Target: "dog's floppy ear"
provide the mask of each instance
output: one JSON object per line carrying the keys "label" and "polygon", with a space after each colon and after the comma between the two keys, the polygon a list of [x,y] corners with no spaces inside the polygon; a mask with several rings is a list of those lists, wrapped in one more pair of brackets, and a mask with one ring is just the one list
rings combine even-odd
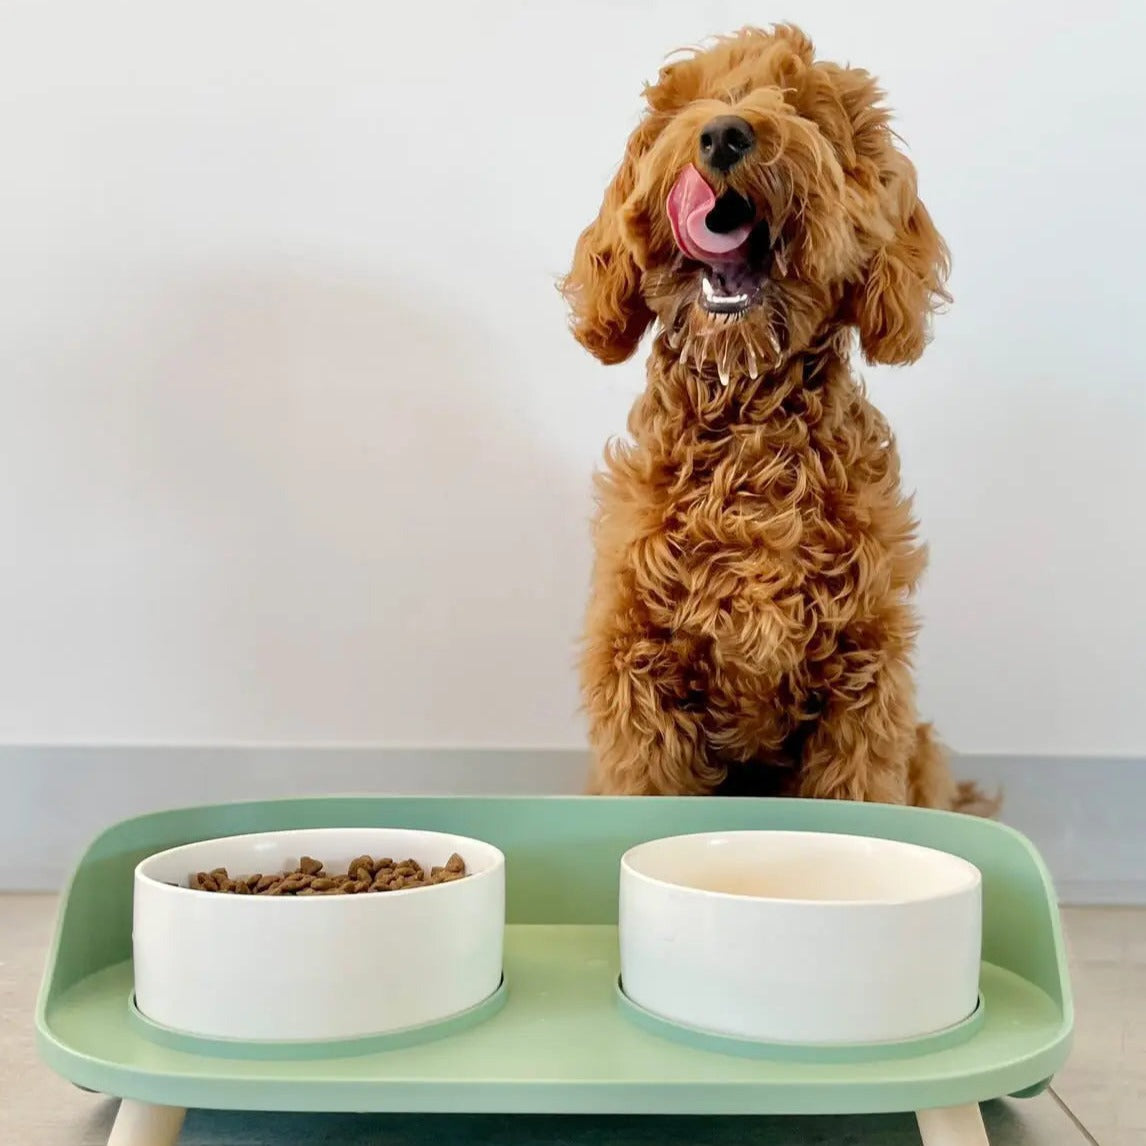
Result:
{"label": "dog's floppy ear", "polygon": [[582,233],[576,245],[572,267],[559,286],[571,310],[571,330],[579,342],[604,363],[620,363],[632,355],[653,317],[640,292],[641,271],[635,253],[634,209],[629,202],[636,186],[638,161],[658,133],[652,120],[648,117],[631,133],[623,162],[606,191],[598,216]]}
{"label": "dog's floppy ear", "polygon": [[951,300],[945,286],[949,267],[948,251],[926,208],[918,198],[915,172],[909,160],[889,145],[894,157],[885,178],[886,212],[889,236],[876,251],[853,295],[853,313],[864,355],[870,363],[903,365],[918,360],[928,342],[931,314],[944,302]]}

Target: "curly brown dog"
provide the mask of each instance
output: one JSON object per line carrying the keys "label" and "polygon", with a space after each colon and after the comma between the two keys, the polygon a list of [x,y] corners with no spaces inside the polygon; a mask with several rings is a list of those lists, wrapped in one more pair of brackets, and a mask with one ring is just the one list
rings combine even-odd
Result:
{"label": "curly brown dog", "polygon": [[850,367],[854,331],[868,363],[909,364],[925,349],[931,312],[946,295],[947,251],[917,193],[915,168],[897,148],[879,88],[867,72],[815,60],[811,42],[794,27],[747,29],[662,68],[597,217],[579,238],[571,271],[562,284],[576,338],[604,363],[629,359],[649,325],[657,323],[645,388],[628,419],[632,440],[610,446],[599,482],[595,574],[581,674],[596,764],[592,790],[609,794],[782,794],[949,807],[974,801],[974,790],[957,788],[928,725],[918,722],[910,663],[917,625],[909,599],[925,565],[891,432]]}

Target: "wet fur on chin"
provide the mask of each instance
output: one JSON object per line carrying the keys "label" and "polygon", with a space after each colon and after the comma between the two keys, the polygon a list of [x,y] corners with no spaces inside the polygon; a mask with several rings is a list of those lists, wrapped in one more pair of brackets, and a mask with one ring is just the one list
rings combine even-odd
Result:
{"label": "wet fur on chin", "polygon": [[[909,599],[926,565],[891,432],[851,368],[856,340],[868,362],[907,364],[923,353],[933,310],[946,300],[947,249],[917,193],[915,170],[896,144],[878,86],[867,72],[817,61],[807,36],[786,27],[745,30],[668,64],[645,94],[646,108],[593,222],[582,233],[563,287],[574,336],[603,363],[623,362],[655,325],[646,387],[630,412],[629,439],[610,446],[598,482],[594,573],[580,673],[595,763],[590,790],[598,793],[790,795],[990,810],[973,787],[955,785],[931,727],[917,719],[911,661],[918,622]],[[754,130],[756,149],[724,176],[709,173],[715,194],[731,189],[750,200],[768,227],[758,303],[732,319],[710,315],[697,303],[700,268],[677,249],[663,205],[683,166],[699,163],[696,140],[707,120],[728,112],[742,117]]]}

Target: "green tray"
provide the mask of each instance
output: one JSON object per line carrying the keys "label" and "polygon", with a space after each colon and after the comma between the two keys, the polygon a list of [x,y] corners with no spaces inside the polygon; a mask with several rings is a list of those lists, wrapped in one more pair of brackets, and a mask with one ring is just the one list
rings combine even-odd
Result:
{"label": "green tray", "polygon": [[[540,798],[323,798],[224,805],[152,814],[122,823],[99,837],[80,861],[64,900],[36,1012],[40,1047],[47,1064],[79,1086],[136,1101],[137,1130],[123,1129],[122,1142],[174,1141],[146,1122],[147,1107],[315,1111],[596,1114],[855,1114],[959,1107],[998,1097],[1039,1093],[1067,1058],[1073,1015],[1057,907],[1048,873],[1032,845],[1013,830],[989,821],[915,809],[801,800]],[[132,869],[147,854],[200,839],[260,831],[339,826],[397,826],[471,835],[500,847],[508,857],[505,992],[484,1016],[464,1016],[455,1027],[386,1040],[267,1049],[199,1040],[152,1029],[131,1007]],[[734,829],[777,829],[839,832],[907,841],[950,851],[977,865],[983,873],[984,935],[981,1015],[958,1037],[924,1040],[919,1046],[812,1051],[805,1048],[722,1046],[714,1036],[660,1027],[618,999],[617,900],[620,855],[637,842],[673,834]]]}

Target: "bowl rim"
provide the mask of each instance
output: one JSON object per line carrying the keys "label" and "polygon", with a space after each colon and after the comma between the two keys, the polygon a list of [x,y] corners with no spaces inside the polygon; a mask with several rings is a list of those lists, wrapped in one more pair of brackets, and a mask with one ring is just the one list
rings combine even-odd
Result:
{"label": "bowl rim", "polygon": [[[161,894],[175,893],[213,901],[223,905],[233,901],[240,904],[263,902],[272,904],[299,899],[311,903],[341,904],[343,909],[356,902],[391,902],[413,893],[443,892],[448,889],[457,894],[459,890],[503,873],[506,865],[505,855],[498,847],[484,840],[455,833],[393,826],[360,825],[353,827],[302,827],[259,832],[246,832],[191,841],[150,854],[138,862],[133,871],[133,883],[137,886],[141,884]],[[206,845],[305,834],[345,835],[365,832],[394,832],[477,845],[491,853],[491,864],[481,871],[468,874],[466,878],[433,885],[398,889],[382,894],[287,896],[243,895],[214,895],[199,889],[170,883],[152,876],[144,869],[154,861]]]}
{"label": "bowl rim", "polygon": [[[953,853],[906,841],[844,833],[791,830],[739,829],[738,830],[689,833],[646,840],[628,849],[621,857],[620,867],[622,876],[696,897],[720,901],[724,900],[798,909],[894,908],[926,903],[938,903],[982,889],[982,872],[975,864]],[[770,896],[708,890],[645,873],[636,869],[631,862],[635,854],[654,845],[687,840],[766,836],[872,843],[892,850],[927,854],[940,857],[964,876],[956,885],[934,894],[912,895],[871,899],[831,899]]]}

